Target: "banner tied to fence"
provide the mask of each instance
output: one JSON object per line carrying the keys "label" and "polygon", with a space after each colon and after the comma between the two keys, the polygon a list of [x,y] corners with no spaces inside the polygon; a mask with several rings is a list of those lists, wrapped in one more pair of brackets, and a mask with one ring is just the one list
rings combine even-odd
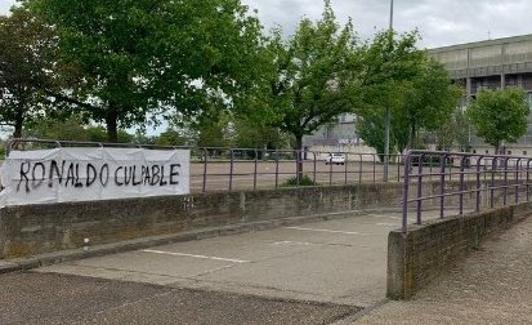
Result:
{"label": "banner tied to fence", "polygon": [[154,150],[130,148],[58,148],[53,150],[12,151],[0,169],[0,178],[3,189],[0,193],[0,207],[4,206],[115,199],[173,195],[181,195],[190,193],[190,150]]}

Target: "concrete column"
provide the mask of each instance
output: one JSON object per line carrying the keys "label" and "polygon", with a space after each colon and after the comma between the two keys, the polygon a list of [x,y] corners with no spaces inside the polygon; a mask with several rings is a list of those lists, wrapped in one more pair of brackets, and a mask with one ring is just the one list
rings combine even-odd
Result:
{"label": "concrete column", "polygon": [[472,96],[472,88],[471,69],[471,49],[467,48],[467,57],[466,76],[467,74],[466,81],[466,101],[468,105],[470,101]]}
{"label": "concrete column", "polygon": [[472,79],[469,77],[467,77],[466,80],[466,96],[468,103],[472,96]]}
{"label": "concrete column", "polygon": [[505,66],[506,48],[506,44],[503,44],[501,50],[501,89],[505,89],[506,87],[506,79]]}

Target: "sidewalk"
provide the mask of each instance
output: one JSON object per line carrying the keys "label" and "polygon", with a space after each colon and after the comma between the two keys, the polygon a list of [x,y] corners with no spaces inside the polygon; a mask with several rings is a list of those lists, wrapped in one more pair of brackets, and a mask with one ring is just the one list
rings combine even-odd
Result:
{"label": "sidewalk", "polygon": [[439,281],[417,295],[414,300],[407,302],[390,302],[374,310],[356,322],[357,324],[532,324],[532,218],[529,218],[506,232],[495,237],[484,243],[479,251],[475,252],[461,265],[454,268]]}

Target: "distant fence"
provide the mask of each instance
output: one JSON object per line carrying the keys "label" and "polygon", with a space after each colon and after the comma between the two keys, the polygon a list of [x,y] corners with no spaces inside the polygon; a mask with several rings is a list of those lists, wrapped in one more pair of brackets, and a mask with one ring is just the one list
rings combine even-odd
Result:
{"label": "distant fence", "polygon": [[[428,151],[410,151],[404,158],[403,201],[403,210],[402,231],[406,233],[412,212],[415,216],[415,224],[422,224],[425,210],[437,208],[439,212],[439,218],[443,219],[449,214],[449,210],[458,210],[458,216],[470,211],[479,212],[483,210],[522,203],[529,202],[532,194],[531,172],[532,164],[532,158],[526,157],[495,155],[489,155]],[[423,183],[429,179],[437,181],[435,185],[440,189],[440,193],[425,193]]]}
{"label": "distant fence", "polygon": [[[191,150],[191,191],[196,193],[201,192],[266,189],[287,186],[299,187],[306,184],[300,184],[300,180],[297,176],[297,164],[303,165],[303,172],[314,184],[326,186],[365,183],[378,183],[383,182],[385,178],[382,160],[384,156],[372,153],[362,153],[284,150],[248,148],[235,148],[164,146],[139,144],[124,144],[50,140],[36,139],[14,139],[7,143],[7,152],[14,150],[35,150],[62,147],[118,147],[169,150],[186,148]],[[388,173],[388,181],[393,182],[402,182],[402,155],[390,155],[391,166]]]}

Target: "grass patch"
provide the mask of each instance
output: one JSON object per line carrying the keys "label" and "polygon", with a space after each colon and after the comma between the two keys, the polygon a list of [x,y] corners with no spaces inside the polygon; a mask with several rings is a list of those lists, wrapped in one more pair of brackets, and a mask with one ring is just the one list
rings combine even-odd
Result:
{"label": "grass patch", "polygon": [[320,184],[319,183],[312,181],[314,180],[307,175],[304,175],[299,181],[299,183],[297,177],[293,177],[289,179],[280,186],[283,187],[294,187],[301,186],[303,187],[308,186],[306,187],[313,186],[317,186]]}

